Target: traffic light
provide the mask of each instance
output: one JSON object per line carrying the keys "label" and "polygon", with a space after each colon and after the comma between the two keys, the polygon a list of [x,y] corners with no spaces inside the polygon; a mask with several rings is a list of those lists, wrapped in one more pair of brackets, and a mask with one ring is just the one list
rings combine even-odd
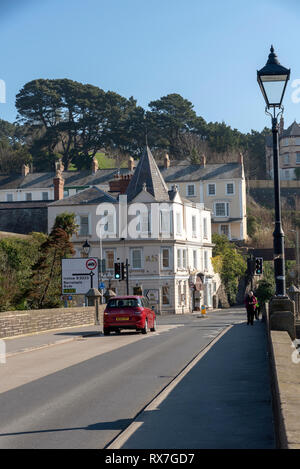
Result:
{"label": "traffic light", "polygon": [[126,280],[127,276],[127,267],[125,263],[121,263],[121,278],[122,280]]}
{"label": "traffic light", "polygon": [[117,280],[121,280],[121,264],[119,263],[115,263],[114,266],[114,278]]}
{"label": "traffic light", "polygon": [[255,275],[262,275],[263,271],[263,258],[256,258],[255,261]]}

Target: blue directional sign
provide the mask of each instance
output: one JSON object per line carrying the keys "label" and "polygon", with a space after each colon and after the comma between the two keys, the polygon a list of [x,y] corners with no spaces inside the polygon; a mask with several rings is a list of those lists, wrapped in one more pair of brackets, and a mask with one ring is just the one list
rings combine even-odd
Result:
{"label": "blue directional sign", "polygon": [[105,285],[102,281],[99,285],[99,289],[105,289]]}

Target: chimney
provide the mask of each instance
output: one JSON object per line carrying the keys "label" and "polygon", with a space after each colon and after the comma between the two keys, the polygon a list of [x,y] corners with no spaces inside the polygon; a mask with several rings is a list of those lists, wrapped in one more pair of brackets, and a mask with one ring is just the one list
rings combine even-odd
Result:
{"label": "chimney", "polygon": [[97,173],[98,169],[98,162],[96,158],[94,157],[92,161],[92,173],[95,174]]}
{"label": "chimney", "polygon": [[60,171],[57,171],[56,175],[53,179],[54,191],[54,201],[63,199],[64,193],[64,180],[62,176]]}
{"label": "chimney", "polygon": [[131,172],[132,171],[134,170],[134,159],[131,157],[129,157],[128,164],[128,168]]}
{"label": "chimney", "polygon": [[283,133],[284,129],[284,121],[283,116],[281,116],[279,126],[279,135],[281,135]]}
{"label": "chimney", "polygon": [[201,157],[201,163],[204,168],[206,165],[206,158],[205,154],[202,154]]}
{"label": "chimney", "polygon": [[170,167],[170,159],[168,154],[166,153],[164,157],[164,168],[166,169]]}
{"label": "chimney", "polygon": [[25,177],[28,173],[29,175],[30,170],[29,166],[24,164],[22,166],[22,176],[24,176]]}
{"label": "chimney", "polygon": [[128,186],[130,182],[132,175],[128,174],[129,175],[120,175],[122,176],[115,175],[113,180],[109,181],[109,192],[117,192],[121,194],[125,194]]}

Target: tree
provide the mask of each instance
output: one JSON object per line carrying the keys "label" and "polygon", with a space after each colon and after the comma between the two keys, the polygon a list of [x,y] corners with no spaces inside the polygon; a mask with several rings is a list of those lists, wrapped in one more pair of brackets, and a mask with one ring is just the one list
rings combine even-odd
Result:
{"label": "tree", "polygon": [[174,93],[163,97],[158,100],[149,102],[150,112],[147,113],[147,126],[149,133],[149,140],[153,142],[154,146],[166,149],[176,159],[180,159],[180,153],[177,146],[180,136],[186,132],[191,131],[195,128],[196,118],[196,114],[193,108],[193,104],[178,94]]}
{"label": "tree", "polygon": [[29,299],[32,307],[40,308],[47,307],[54,307],[60,305],[61,277],[61,259],[71,256],[75,254],[74,248],[70,240],[71,236],[76,232],[77,226],[75,223],[75,214],[64,213],[57,216],[51,232],[47,239],[40,247],[41,255],[32,268],[32,284],[27,293]]}
{"label": "tree", "polygon": [[245,274],[247,266],[244,257],[239,253],[234,244],[230,243],[227,237],[223,235],[213,234],[212,241],[215,245],[213,251],[212,263],[215,271],[219,273],[227,294],[228,298],[230,304],[235,304],[239,281]]}
{"label": "tree", "polygon": [[39,257],[39,249],[42,243],[45,241],[46,235],[39,233],[33,233],[29,236],[21,238],[4,238],[0,240],[0,311],[19,309],[25,309],[27,305],[27,299],[25,293],[31,285],[31,267],[36,262]]}
{"label": "tree", "polygon": [[98,87],[65,79],[47,80],[42,79],[29,82],[21,89],[16,98],[16,105],[18,112],[18,122],[25,124],[34,132],[39,132],[39,137],[33,142],[32,149],[35,159],[41,152],[49,158],[59,152],[66,170],[72,161],[80,168],[90,166],[92,158],[103,148],[131,148],[130,142],[134,133],[128,131],[131,120],[129,116],[133,116],[136,109],[136,102],[133,98],[127,99],[111,91],[105,92]]}

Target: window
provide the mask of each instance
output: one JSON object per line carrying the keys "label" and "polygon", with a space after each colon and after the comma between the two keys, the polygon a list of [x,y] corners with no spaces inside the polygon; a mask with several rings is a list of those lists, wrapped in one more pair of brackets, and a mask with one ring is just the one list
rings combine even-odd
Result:
{"label": "window", "polygon": [[115,257],[115,251],[113,250],[106,250],[105,253],[105,259],[106,269],[112,270],[114,269]]}
{"label": "window", "polygon": [[287,181],[289,179],[290,175],[289,170],[285,170],[284,173],[284,177]]}
{"label": "window", "polygon": [[177,268],[183,269],[182,268],[186,269],[187,267],[187,251],[186,249],[178,248],[177,251]]}
{"label": "window", "polygon": [[204,269],[206,269],[207,271],[208,267],[208,252],[206,251],[204,251]]}
{"label": "window", "polygon": [[170,268],[170,248],[162,248],[162,267],[163,269]]}
{"label": "window", "polygon": [[213,182],[212,184],[208,184],[208,195],[210,196],[214,196],[216,193],[216,186]]}
{"label": "window", "polygon": [[220,228],[220,234],[223,235],[227,236],[229,239],[229,225],[221,225]]}
{"label": "window", "polygon": [[300,139],[298,136],[295,140],[295,145],[300,145]]}
{"label": "window", "polygon": [[290,139],[286,138],[282,140],[282,145],[284,146],[288,146],[289,144],[289,140]]}
{"label": "window", "polygon": [[289,163],[289,154],[288,153],[283,155],[284,158],[283,158],[285,166],[286,165],[290,164]]}
{"label": "window", "polygon": [[63,197],[65,198],[69,196],[69,191],[70,190],[66,189],[64,191]]}
{"label": "window", "polygon": [[177,249],[177,268],[181,268],[182,266],[182,253],[181,249]]}
{"label": "window", "polygon": [[187,196],[195,196],[195,186],[194,184],[191,184],[187,185]]}
{"label": "window", "polygon": [[296,155],[296,164],[300,164],[300,152],[297,152]]}
{"label": "window", "polygon": [[208,238],[207,223],[207,218],[204,218],[203,221],[203,236],[206,240]]}
{"label": "window", "polygon": [[32,201],[32,193],[25,193],[25,200],[28,201]]}
{"label": "window", "polygon": [[11,194],[6,194],[6,201],[9,202],[13,202],[13,194],[9,193]]}
{"label": "window", "polygon": [[48,200],[48,192],[42,192],[42,200]]}
{"label": "window", "polygon": [[169,207],[164,208],[166,209],[161,209],[160,212],[160,233],[170,235],[171,233],[171,216],[172,212],[170,211]]}
{"label": "window", "polygon": [[179,234],[179,236],[182,232],[182,218],[181,213],[176,213],[176,234]]}
{"label": "window", "polygon": [[88,215],[83,215],[81,216],[80,217],[80,221],[79,225],[80,225],[79,235],[81,236],[85,236],[89,235],[89,219]]}
{"label": "window", "polygon": [[234,195],[234,183],[227,183],[226,186],[226,194],[229,195]]}
{"label": "window", "polygon": [[141,300],[142,299],[128,298],[126,299],[113,299],[109,300],[108,304],[108,308],[117,308],[134,307],[138,307],[142,305]]}
{"label": "window", "polygon": [[131,261],[132,269],[141,269],[142,267],[142,249],[132,249],[131,252]]}
{"label": "window", "polygon": [[197,269],[197,250],[193,250],[193,268],[196,269]]}
{"label": "window", "polygon": [[228,217],[229,215],[229,203],[222,202],[219,202],[215,203],[215,216],[220,217]]}
{"label": "window", "polygon": [[165,305],[170,305],[170,291],[168,286],[163,286],[162,289],[162,304]]}
{"label": "window", "polygon": [[196,219],[196,216],[192,216],[192,237],[197,237]]}

